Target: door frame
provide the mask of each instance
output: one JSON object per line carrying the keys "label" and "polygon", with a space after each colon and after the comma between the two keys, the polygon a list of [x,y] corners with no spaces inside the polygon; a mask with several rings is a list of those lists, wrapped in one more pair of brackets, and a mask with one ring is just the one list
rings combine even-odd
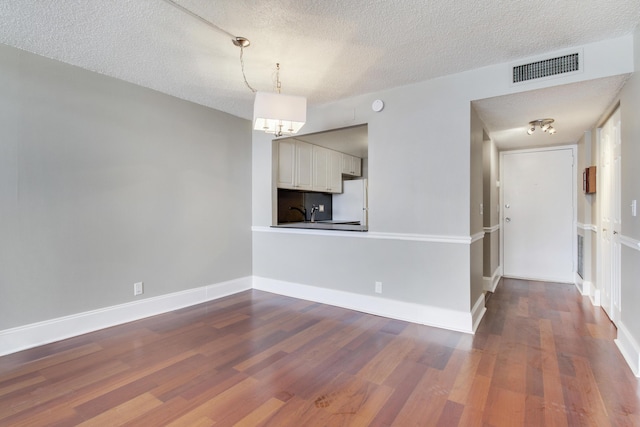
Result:
{"label": "door frame", "polygon": [[[619,145],[622,145],[620,105],[617,105],[597,129],[596,147],[598,158],[599,173],[597,175],[597,189],[603,196],[598,197],[596,256],[596,278],[600,292],[599,304],[603,309],[613,324],[617,326],[620,321],[621,311],[621,224],[613,221],[609,224],[608,255],[608,266],[606,262],[604,236],[605,231],[603,217],[607,207],[611,218],[616,210],[621,214],[620,179],[621,170],[614,165],[614,151],[615,141],[610,142],[609,153],[609,168],[602,167],[605,161],[603,157],[603,133],[607,125],[613,127],[613,134],[608,137],[619,139]],[[608,180],[609,186],[605,186],[605,172],[609,173]],[[609,202],[606,207],[603,199]],[[609,278],[604,277],[608,273]],[[617,122],[610,122],[617,119]]]}
{"label": "door frame", "polygon": [[505,154],[524,154],[537,152],[563,150],[571,150],[573,157],[572,172],[572,222],[573,224],[571,232],[572,238],[572,263],[573,281],[568,283],[576,284],[577,266],[577,177],[577,144],[564,145],[535,148],[528,148],[517,150],[500,151],[500,189],[499,193],[500,209],[499,216],[500,214],[500,263],[502,271],[504,272],[504,235],[505,228],[504,219],[505,215],[504,208],[504,169],[504,158]]}

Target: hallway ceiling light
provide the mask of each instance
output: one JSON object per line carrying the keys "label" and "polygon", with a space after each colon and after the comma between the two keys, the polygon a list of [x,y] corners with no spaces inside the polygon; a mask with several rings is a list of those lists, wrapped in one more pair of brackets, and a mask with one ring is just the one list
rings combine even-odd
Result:
{"label": "hallway ceiling light", "polygon": [[555,120],[551,118],[547,118],[545,119],[540,119],[534,120],[529,122],[529,127],[526,134],[532,135],[535,131],[537,126],[541,128],[545,132],[552,135],[556,133],[556,129],[551,125]]}
{"label": "hallway ceiling light", "polygon": [[276,79],[274,83],[275,92],[261,92],[256,90],[248,83],[244,70],[243,49],[250,46],[250,41],[243,37],[237,37],[232,34],[172,0],[163,0],[167,3],[204,23],[217,31],[230,36],[234,45],[240,48],[240,64],[245,85],[255,94],[253,121],[255,130],[262,130],[278,137],[287,134],[296,134],[306,122],[306,106],[307,102],[305,97],[286,95],[281,94],[281,85],[279,73],[281,64],[276,64]]}

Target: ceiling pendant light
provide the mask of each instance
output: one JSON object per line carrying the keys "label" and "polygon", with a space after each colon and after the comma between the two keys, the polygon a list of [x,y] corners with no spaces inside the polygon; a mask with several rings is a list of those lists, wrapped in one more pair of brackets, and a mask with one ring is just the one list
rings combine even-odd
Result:
{"label": "ceiling pendant light", "polygon": [[243,37],[237,37],[199,15],[172,0],[163,0],[168,4],[202,22],[215,30],[231,37],[234,45],[240,48],[240,62],[245,85],[256,95],[254,102],[254,113],[253,117],[254,129],[271,133],[278,137],[287,134],[296,134],[306,122],[306,97],[286,95],[281,94],[281,83],[279,77],[279,64],[276,65],[276,92],[259,92],[248,83],[244,70],[243,50],[250,45],[250,41]]}
{"label": "ceiling pendant light", "polygon": [[254,130],[261,130],[267,133],[273,134],[277,137],[294,134],[298,132],[306,122],[306,98],[300,96],[284,95],[281,93],[280,68],[280,64],[276,63],[276,73],[275,92],[268,92],[258,91],[251,86],[248,82],[244,71],[243,50],[250,45],[249,40],[243,37],[236,37],[231,41],[241,49],[240,58],[241,66],[244,82],[249,89],[256,94],[254,102],[253,127]]}
{"label": "ceiling pendant light", "polygon": [[296,134],[306,122],[306,98],[298,96],[285,95],[281,94],[281,84],[279,76],[280,64],[276,64],[276,86],[277,92],[267,92],[257,91],[254,103],[254,113],[253,118],[255,130],[261,130],[279,136],[286,134]]}
{"label": "ceiling pendant light", "polygon": [[529,126],[527,132],[528,135],[532,135],[536,130],[536,126],[540,127],[542,131],[552,135],[556,133],[556,129],[551,125],[555,120],[551,118],[547,118],[545,119],[540,119],[534,120],[529,122]]}

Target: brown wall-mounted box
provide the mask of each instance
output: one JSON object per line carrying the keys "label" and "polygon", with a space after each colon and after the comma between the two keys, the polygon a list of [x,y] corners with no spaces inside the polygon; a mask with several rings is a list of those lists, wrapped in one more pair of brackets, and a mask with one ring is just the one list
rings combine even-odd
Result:
{"label": "brown wall-mounted box", "polygon": [[583,175],[583,190],[585,194],[592,194],[596,192],[596,166],[591,166],[584,169]]}

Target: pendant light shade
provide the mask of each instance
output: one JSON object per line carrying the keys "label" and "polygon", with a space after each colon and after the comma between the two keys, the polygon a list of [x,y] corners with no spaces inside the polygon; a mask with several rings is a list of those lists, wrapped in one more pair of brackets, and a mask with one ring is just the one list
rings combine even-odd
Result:
{"label": "pendant light shade", "polygon": [[285,95],[273,92],[267,92],[257,91],[255,96],[253,121],[255,130],[260,130],[280,136],[283,134],[294,134],[298,132],[306,122],[306,98],[298,96]]}

